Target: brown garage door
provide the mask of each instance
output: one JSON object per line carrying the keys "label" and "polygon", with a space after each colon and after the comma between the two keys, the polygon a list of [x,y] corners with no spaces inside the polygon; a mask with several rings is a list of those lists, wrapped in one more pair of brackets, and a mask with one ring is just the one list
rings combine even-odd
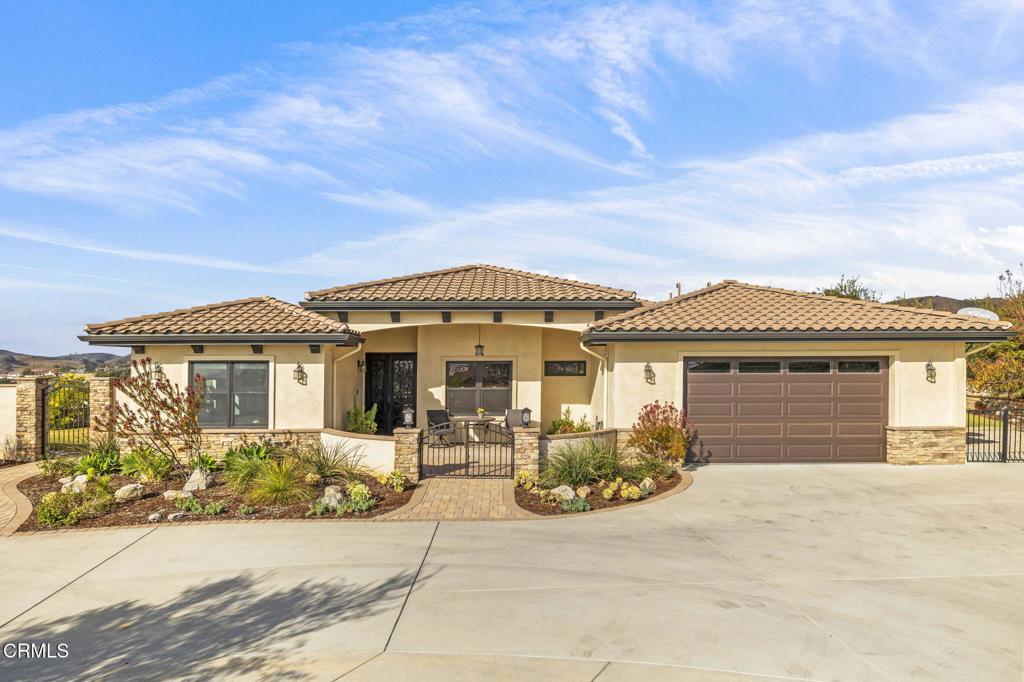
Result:
{"label": "brown garage door", "polygon": [[887,419],[887,361],[883,358],[840,358],[705,358],[687,361],[685,383],[686,409],[696,431],[693,453],[700,462],[784,462],[885,461],[885,427]]}

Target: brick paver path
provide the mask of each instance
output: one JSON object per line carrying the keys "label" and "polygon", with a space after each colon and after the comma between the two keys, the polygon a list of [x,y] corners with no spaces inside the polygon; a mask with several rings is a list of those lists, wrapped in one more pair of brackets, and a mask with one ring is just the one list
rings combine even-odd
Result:
{"label": "brick paver path", "polygon": [[520,518],[524,515],[516,506],[505,505],[506,494],[511,494],[512,480],[503,479],[444,478],[430,478],[420,483],[427,488],[421,502],[401,513],[391,517],[387,520],[495,520]]}
{"label": "brick paver path", "polygon": [[38,473],[38,466],[34,463],[25,464],[0,468],[0,536],[13,533],[27,517],[31,511],[31,505],[28,499],[17,490],[17,483]]}

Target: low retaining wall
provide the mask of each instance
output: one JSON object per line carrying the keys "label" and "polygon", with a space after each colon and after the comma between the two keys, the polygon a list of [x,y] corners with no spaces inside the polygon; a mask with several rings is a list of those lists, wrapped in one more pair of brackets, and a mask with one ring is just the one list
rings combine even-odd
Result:
{"label": "low retaining wall", "polygon": [[363,457],[362,464],[366,467],[381,472],[390,472],[395,469],[395,439],[391,436],[384,436],[360,434],[329,429],[324,429],[321,434],[322,443],[326,446],[332,446],[351,447],[360,448],[360,453]]}
{"label": "low retaining wall", "polygon": [[613,446],[617,444],[617,435],[618,429],[611,428],[586,432],[563,434],[540,435],[540,454],[542,461],[551,455],[556,454],[572,442],[591,440]]}
{"label": "low retaining wall", "polygon": [[966,464],[966,429],[962,427],[886,427],[887,446],[886,455],[887,462],[891,464]]}
{"label": "low retaining wall", "polygon": [[15,384],[0,384],[0,460],[7,456],[6,445],[9,441],[11,447],[16,447],[17,392]]}
{"label": "low retaining wall", "polygon": [[229,450],[245,443],[265,442],[276,448],[285,449],[307,449],[320,441],[320,429],[302,430],[252,429],[242,430],[205,429],[202,432],[202,445],[204,453],[217,457],[222,455]]}

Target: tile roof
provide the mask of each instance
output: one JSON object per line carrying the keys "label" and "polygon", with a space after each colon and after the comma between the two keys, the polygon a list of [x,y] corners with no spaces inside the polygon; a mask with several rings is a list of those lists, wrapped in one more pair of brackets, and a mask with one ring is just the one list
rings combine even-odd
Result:
{"label": "tile roof", "polygon": [[661,302],[616,315],[590,325],[587,333],[604,332],[874,332],[904,332],[908,331],[935,332],[997,332],[1009,329],[1009,323],[938,311],[847,299],[742,283],[732,280],[726,281]]}
{"label": "tile roof", "polygon": [[347,325],[289,303],[267,296],[262,296],[205,305],[87,325],[84,329],[89,336],[122,335],[290,334],[355,334]]}
{"label": "tile roof", "polygon": [[482,264],[475,264],[452,268],[342,286],[306,293],[306,299],[310,301],[439,301],[619,301],[636,302],[635,292],[551,276]]}

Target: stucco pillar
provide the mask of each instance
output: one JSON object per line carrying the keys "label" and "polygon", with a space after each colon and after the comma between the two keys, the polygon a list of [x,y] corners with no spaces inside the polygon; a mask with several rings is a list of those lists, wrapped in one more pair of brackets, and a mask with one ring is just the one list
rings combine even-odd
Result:
{"label": "stucco pillar", "polygon": [[116,399],[113,378],[101,377],[91,377],[89,381],[89,411],[90,415],[89,428],[89,436],[90,442],[97,440],[112,429],[112,408]]}
{"label": "stucco pillar", "polygon": [[48,378],[31,376],[18,378],[16,388],[16,458],[20,461],[34,461],[42,457],[44,437],[44,389],[48,384]]}
{"label": "stucco pillar", "polygon": [[516,474],[523,470],[539,475],[540,447],[539,439],[540,433],[539,427],[532,426],[528,427],[519,426],[513,428],[514,442],[514,469]]}
{"label": "stucco pillar", "polygon": [[395,455],[394,466],[395,470],[403,472],[410,482],[416,483],[419,479],[419,450],[420,430],[415,428],[396,428],[393,432],[395,443]]}

